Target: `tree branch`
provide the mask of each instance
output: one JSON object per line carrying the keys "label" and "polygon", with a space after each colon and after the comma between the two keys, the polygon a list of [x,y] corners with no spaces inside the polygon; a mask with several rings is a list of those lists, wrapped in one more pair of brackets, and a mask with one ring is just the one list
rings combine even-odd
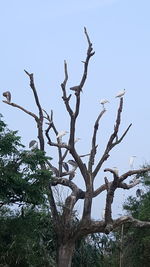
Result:
{"label": "tree branch", "polygon": [[12,103],[11,101],[11,103],[7,101],[3,100],[3,102],[7,104],[17,108],[23,111],[27,114],[31,116],[35,119],[36,122],[38,122],[38,118],[39,119],[37,115],[27,110],[21,106],[15,103]]}
{"label": "tree branch", "polygon": [[94,126],[94,130],[92,140],[92,146],[89,159],[88,166],[88,170],[91,174],[92,172],[92,165],[94,165],[94,163],[96,152],[96,147],[97,149],[96,142],[96,137],[99,125],[99,121],[105,112],[107,110],[103,109],[105,110],[102,110],[97,119]]}
{"label": "tree branch", "polygon": [[66,90],[66,86],[68,79],[68,75],[67,64],[65,60],[64,62],[64,66],[65,78],[62,84],[61,85],[61,89],[62,87],[63,94],[62,98],[65,104],[67,110],[71,117],[73,115],[73,111],[70,106],[69,102],[71,97],[71,93],[69,96],[70,97],[67,97]]}
{"label": "tree branch", "polygon": [[44,143],[43,128],[43,113],[42,109],[38,96],[34,81],[33,73],[30,74],[30,73],[25,70],[24,70],[27,75],[29,76],[30,80],[30,86],[33,92],[36,104],[38,108],[39,112],[39,116],[37,125],[38,129],[38,136],[40,144],[40,149],[44,151]]}
{"label": "tree branch", "polygon": [[130,171],[127,172],[120,176],[119,181],[122,182],[123,181],[128,177],[135,174],[139,174],[143,175],[145,173],[150,171],[150,170],[149,166],[148,168],[144,168],[136,170]]}
{"label": "tree branch", "polygon": [[[104,233],[109,234],[109,232],[106,232],[106,225],[104,221],[90,221],[86,224],[80,223],[75,233],[78,236],[85,236],[89,234],[96,233]],[[117,228],[123,224],[129,223],[135,227],[140,228],[150,228],[150,222],[142,221],[135,219],[131,216],[123,216],[119,218],[112,221],[112,227],[111,231]]]}
{"label": "tree branch", "polygon": [[127,190],[134,187],[140,183],[140,181],[138,180],[136,180],[130,184],[123,183],[119,183],[118,188],[120,188],[127,189]]}
{"label": "tree branch", "polygon": [[[110,137],[107,144],[106,148],[103,155],[102,156],[95,169],[93,173],[93,178],[95,178],[103,163],[108,159],[109,155],[109,153],[113,147],[121,142],[127,133],[130,127],[131,127],[131,123],[120,139],[118,141],[118,133],[121,120],[121,116],[123,105],[123,99],[121,96],[120,101],[120,102],[117,114],[116,122],[114,127],[114,131]],[[116,141],[113,140],[117,139],[116,140]]]}
{"label": "tree branch", "polygon": [[61,185],[68,187],[73,191],[75,195],[79,195],[80,197],[78,198],[83,199],[85,195],[85,194],[84,190],[83,192],[80,188],[78,188],[76,184],[69,180],[65,178],[58,178],[56,177],[52,179],[51,184],[52,186]]}

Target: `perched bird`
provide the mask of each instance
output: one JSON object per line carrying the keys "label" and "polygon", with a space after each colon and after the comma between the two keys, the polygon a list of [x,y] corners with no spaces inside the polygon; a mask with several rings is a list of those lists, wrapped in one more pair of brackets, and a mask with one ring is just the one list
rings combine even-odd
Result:
{"label": "perched bird", "polygon": [[137,157],[135,156],[131,156],[129,160],[129,163],[130,169],[134,169],[133,168],[134,159]]}
{"label": "perched bird", "polygon": [[62,165],[66,172],[70,171],[69,170],[69,167],[67,163],[66,162],[62,162]]}
{"label": "perched bird", "polygon": [[118,168],[117,167],[113,167],[114,172],[115,170],[116,175],[120,174],[119,173]]}
{"label": "perched bird", "polygon": [[3,93],[3,96],[6,97],[7,101],[10,102],[11,102],[11,95],[10,91],[7,91]]}
{"label": "perched bird", "polygon": [[29,148],[31,148],[31,150],[38,149],[38,144],[36,140],[31,140],[29,144]]}
{"label": "perched bird", "polygon": [[100,103],[103,107],[104,109],[104,105],[107,103],[108,103],[110,102],[106,99],[102,99],[101,98]]}
{"label": "perched bird", "polygon": [[117,95],[116,94],[116,99],[118,96],[118,98],[122,97],[125,93],[125,89],[124,89],[120,91],[119,91]]}
{"label": "perched bird", "polygon": [[56,137],[59,138],[60,138],[67,134],[69,132],[67,131],[63,131],[63,130],[59,132]]}
{"label": "perched bird", "polygon": [[103,221],[105,218],[105,209],[104,207],[101,213],[101,217]]}
{"label": "perched bird", "polygon": [[68,163],[72,166],[77,168],[78,167],[77,163],[73,160],[68,160]]}
{"label": "perched bird", "polygon": [[82,139],[80,138],[76,138],[74,142],[75,143],[76,143],[80,140]]}

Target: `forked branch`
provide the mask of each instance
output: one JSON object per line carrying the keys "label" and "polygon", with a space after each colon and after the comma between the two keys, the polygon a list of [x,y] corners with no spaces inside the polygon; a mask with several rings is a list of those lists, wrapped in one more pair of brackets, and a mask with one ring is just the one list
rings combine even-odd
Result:
{"label": "forked branch", "polygon": [[117,114],[116,122],[114,128],[114,130],[108,141],[107,146],[106,144],[106,148],[102,156],[95,169],[93,173],[93,178],[95,178],[103,163],[107,160],[109,156],[109,152],[113,149],[112,148],[121,142],[127,133],[130,127],[131,127],[131,123],[129,126],[122,136],[120,137],[122,138],[118,139],[118,134],[119,128],[121,121],[121,116],[123,105],[123,99],[121,96],[120,101],[120,102]]}

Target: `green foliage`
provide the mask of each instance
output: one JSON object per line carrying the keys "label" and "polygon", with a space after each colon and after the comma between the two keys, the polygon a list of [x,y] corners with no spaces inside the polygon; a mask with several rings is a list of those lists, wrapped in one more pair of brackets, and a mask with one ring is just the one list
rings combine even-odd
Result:
{"label": "green foliage", "polygon": [[92,266],[97,267],[108,267],[110,266],[115,267],[117,266],[115,257],[112,257],[112,255],[116,249],[116,246],[115,239],[112,238],[112,236],[108,236],[104,234],[92,234],[85,238],[80,239],[76,244],[75,254],[74,254],[72,266],[75,267],[79,266],[88,267]]}
{"label": "green foliage", "polygon": [[29,151],[23,150],[24,147],[21,143],[20,137],[16,135],[18,133],[15,131],[11,131],[7,129],[6,124],[2,120],[2,116],[0,116],[0,205],[7,205],[15,203],[25,203],[27,204],[38,205],[46,203],[46,194],[48,189],[48,185],[51,179],[51,171],[44,168],[46,161],[51,158],[46,157],[45,152],[39,150]]}
{"label": "green foliage", "polygon": [[[133,266],[145,267],[149,266],[150,258],[150,253],[149,255],[150,247],[150,229],[146,228],[138,228],[128,227],[130,228],[126,228],[126,230],[124,234],[124,250],[123,254],[124,262],[124,266],[135,267]],[[139,198],[138,199],[131,197],[128,198],[128,202],[124,205],[124,207],[128,212],[130,214],[136,218],[140,220],[146,221],[150,221],[150,191],[146,191],[148,192],[146,193]],[[145,179],[145,177],[143,177],[143,182]]]}
{"label": "green foliage", "polygon": [[1,266],[7,266],[12,267],[16,266],[25,267],[39,267],[37,266],[53,267],[55,266],[56,250],[56,239],[54,231],[52,226],[50,214],[44,210],[22,209],[17,214],[13,214],[12,211],[2,209],[4,210],[1,212],[0,221],[1,228],[0,233],[0,260]]}

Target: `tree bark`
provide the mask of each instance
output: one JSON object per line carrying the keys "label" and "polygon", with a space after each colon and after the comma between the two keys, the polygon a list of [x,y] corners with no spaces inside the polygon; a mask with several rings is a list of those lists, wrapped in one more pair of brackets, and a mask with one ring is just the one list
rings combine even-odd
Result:
{"label": "tree bark", "polygon": [[59,246],[58,253],[58,258],[57,267],[71,267],[73,253],[74,251],[75,243],[71,242],[67,242],[66,244],[62,244]]}

